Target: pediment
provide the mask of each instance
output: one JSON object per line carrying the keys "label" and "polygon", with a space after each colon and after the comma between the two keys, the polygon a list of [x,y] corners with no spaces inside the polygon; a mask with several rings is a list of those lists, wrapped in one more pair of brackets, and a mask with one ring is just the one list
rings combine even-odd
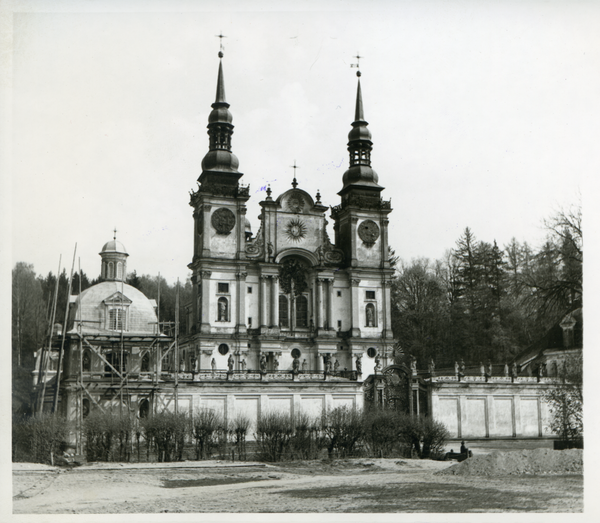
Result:
{"label": "pediment", "polygon": [[103,300],[103,303],[107,305],[130,305],[133,301],[127,297],[122,293],[118,291],[113,294],[109,297]]}
{"label": "pediment", "polygon": [[311,214],[315,212],[315,203],[312,197],[305,191],[300,189],[295,188],[287,191],[279,196],[276,201],[282,211],[297,214],[305,214],[303,213]]}

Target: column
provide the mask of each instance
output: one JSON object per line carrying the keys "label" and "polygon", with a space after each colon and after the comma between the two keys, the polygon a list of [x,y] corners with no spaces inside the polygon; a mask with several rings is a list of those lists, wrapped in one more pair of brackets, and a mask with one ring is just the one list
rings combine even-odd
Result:
{"label": "column", "polygon": [[357,249],[356,242],[358,217],[350,217],[351,223],[350,231],[351,247],[351,267],[355,267],[358,265],[358,261],[356,257],[356,253]]}
{"label": "column", "polygon": [[260,327],[266,327],[268,323],[267,312],[267,304],[268,300],[267,287],[267,276],[261,275],[260,278],[260,286],[261,290],[260,297],[260,309],[261,313],[260,318]]}
{"label": "column", "polygon": [[351,304],[352,316],[351,335],[354,337],[360,337],[360,311],[361,303],[358,302],[360,297],[359,293],[360,289],[359,290],[360,279],[351,277],[350,281],[351,285]]}
{"label": "column", "polygon": [[335,330],[333,315],[334,293],[334,279],[332,278],[328,280],[327,305],[327,324],[329,330]]}
{"label": "column", "polygon": [[201,278],[201,284],[202,294],[201,298],[202,304],[202,315],[200,320],[201,322],[201,332],[210,332],[210,326],[211,322],[210,313],[210,283],[211,271],[205,270],[200,272]]}
{"label": "column", "polygon": [[271,281],[271,289],[272,293],[271,306],[271,327],[279,327],[279,285],[278,276],[272,276]]}
{"label": "column", "polygon": [[236,330],[240,333],[245,333],[247,330],[246,326],[245,311],[245,285],[247,274],[246,272],[237,272],[236,275],[237,284],[236,288],[237,294],[237,326]]}
{"label": "column", "polygon": [[210,234],[207,233],[208,228],[207,224],[210,224],[210,213],[212,206],[209,204],[205,204],[202,206],[203,220],[203,226],[204,230],[202,236],[202,246],[201,257],[211,257],[210,244]]}
{"label": "column", "polygon": [[317,328],[322,330],[323,326],[323,278],[317,278],[317,293],[316,308],[317,316]]}

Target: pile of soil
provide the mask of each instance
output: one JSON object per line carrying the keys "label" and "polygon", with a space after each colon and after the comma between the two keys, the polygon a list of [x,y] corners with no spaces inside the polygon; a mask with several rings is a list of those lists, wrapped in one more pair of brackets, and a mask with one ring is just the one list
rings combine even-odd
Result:
{"label": "pile of soil", "polygon": [[583,451],[579,449],[557,451],[549,449],[541,448],[539,449],[502,452],[504,451],[497,451],[487,455],[475,456],[455,465],[436,473],[436,474],[470,476],[485,476],[531,474],[581,474],[583,470]]}

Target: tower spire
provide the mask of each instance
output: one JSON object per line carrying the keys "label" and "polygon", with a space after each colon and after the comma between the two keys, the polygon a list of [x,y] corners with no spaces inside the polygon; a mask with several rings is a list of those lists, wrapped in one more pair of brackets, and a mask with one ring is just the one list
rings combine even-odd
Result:
{"label": "tower spire", "polygon": [[379,193],[383,188],[378,185],[378,176],[371,166],[371,155],[372,147],[371,134],[368,128],[368,122],[365,121],[360,78],[362,72],[358,69],[361,56],[357,54],[354,58],[358,59],[356,64],[351,64],[351,67],[357,68],[357,90],[354,121],[352,124],[352,128],[348,136],[349,168],[343,176],[343,188],[339,194],[343,196],[347,195],[351,192],[358,190],[362,191],[367,190],[369,195],[379,198]]}
{"label": "tower spire", "polygon": [[222,41],[225,36],[220,34],[216,36],[220,38],[219,63],[215,101],[211,106],[212,110],[208,119],[209,150],[202,161],[202,173],[199,179],[200,184],[207,186],[217,184],[233,185],[237,186],[239,178],[243,175],[237,171],[239,163],[237,158],[231,151],[231,139],[233,132],[232,116],[229,110],[230,105],[226,101],[222,59],[224,55]]}

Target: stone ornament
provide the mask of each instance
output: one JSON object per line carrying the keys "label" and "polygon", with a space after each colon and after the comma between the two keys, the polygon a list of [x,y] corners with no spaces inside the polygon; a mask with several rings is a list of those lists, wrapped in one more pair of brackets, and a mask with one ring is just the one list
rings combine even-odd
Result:
{"label": "stone ornament", "polygon": [[292,219],[287,225],[285,229],[288,239],[295,242],[299,242],[305,238],[307,232],[307,228],[303,221],[299,219]]}
{"label": "stone ornament", "polygon": [[217,233],[226,235],[231,232],[235,225],[236,219],[234,213],[230,209],[222,207],[216,210],[212,215],[211,219],[211,223],[213,227],[217,232]]}
{"label": "stone ornament", "polygon": [[288,199],[287,206],[290,211],[296,213],[300,213],[303,209],[305,205],[304,199],[298,194],[294,194]]}
{"label": "stone ornament", "polygon": [[376,242],[379,237],[380,233],[379,227],[374,221],[370,220],[365,220],[359,225],[358,230],[358,234],[361,240],[367,245],[372,245]]}

